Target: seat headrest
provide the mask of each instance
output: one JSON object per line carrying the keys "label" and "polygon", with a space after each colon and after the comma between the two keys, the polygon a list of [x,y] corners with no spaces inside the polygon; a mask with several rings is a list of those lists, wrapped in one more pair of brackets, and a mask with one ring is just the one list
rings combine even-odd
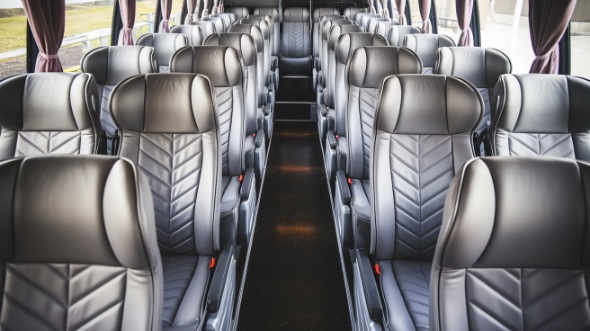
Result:
{"label": "seat headrest", "polygon": [[578,77],[559,75],[531,74],[513,75],[507,74],[500,77],[494,93],[498,98],[493,99],[491,108],[494,115],[494,124],[505,131],[527,133],[567,133],[586,132],[590,131],[590,113],[587,108],[590,101],[590,80]]}
{"label": "seat headrest", "polygon": [[590,164],[560,158],[523,157],[510,156],[474,159],[466,164],[454,180],[447,198],[435,260],[440,261],[442,266],[459,269],[474,268],[523,268],[546,269],[587,269],[590,265],[588,219],[590,183]]}
{"label": "seat headrest", "polygon": [[[382,21],[378,22],[376,28],[375,33],[376,33],[383,36],[387,36],[388,31],[390,27],[395,25],[399,25],[400,24],[396,21],[392,21],[390,20],[388,21]],[[398,46],[396,45],[391,45],[394,46]]]}
{"label": "seat headrest", "polygon": [[272,16],[265,14],[259,14],[257,15],[249,15],[245,18],[250,19],[264,20],[269,24],[275,23],[274,22],[274,20]]}
{"label": "seat headrest", "polygon": [[125,131],[159,133],[201,133],[215,130],[215,109],[214,98],[211,85],[208,78],[202,75],[176,73],[174,74],[152,74],[135,76],[122,82],[113,90],[110,100],[110,106],[114,120],[119,128]]}
{"label": "seat headrest", "polygon": [[333,25],[330,31],[330,35],[328,41],[328,49],[331,50],[335,50],[336,44],[338,40],[338,39],[342,34],[349,33],[362,33],[362,28],[359,27],[361,26],[355,25]]}
{"label": "seat headrest", "polygon": [[253,37],[256,47],[257,53],[263,53],[264,49],[264,41],[263,36],[261,30],[258,26],[251,24],[234,24],[229,30],[228,32],[234,33],[244,33],[249,34]]}
{"label": "seat headrest", "polygon": [[73,131],[93,128],[94,125],[99,125],[98,115],[100,107],[98,88],[92,75],[81,73],[72,74],[68,73],[37,73],[12,76],[0,81],[0,99],[3,103],[0,115],[0,127],[18,131]]}
{"label": "seat headrest", "polygon": [[322,27],[322,39],[324,40],[328,40],[330,32],[331,27],[335,25],[350,25],[354,24],[353,22],[347,19],[332,19],[334,20],[329,20],[325,21],[321,27]]}
{"label": "seat headrest", "polygon": [[346,17],[339,15],[323,15],[325,16],[321,16],[319,20],[320,25],[320,29],[322,27],[323,23],[329,20],[342,19],[347,19]]}
{"label": "seat headrest", "polygon": [[239,53],[244,63],[247,67],[256,65],[257,57],[256,48],[253,37],[250,34],[233,32],[231,33],[214,34],[208,37],[203,44],[205,46],[229,46],[235,48]]}
{"label": "seat headrest", "polygon": [[377,27],[379,23],[384,22],[390,22],[392,21],[388,18],[384,18],[378,17],[380,18],[372,18],[369,20],[369,24],[367,32],[374,33],[376,33]]}
{"label": "seat headrest", "polygon": [[249,15],[249,11],[247,7],[237,7],[231,6],[224,9],[227,11],[233,13],[236,15],[236,20],[238,20]]}
{"label": "seat headrest", "polygon": [[167,66],[173,53],[182,47],[190,45],[189,44],[187,36],[179,33],[148,33],[139,38],[136,45],[145,46],[150,46],[154,48],[154,55],[159,66]]}
{"label": "seat headrest", "polygon": [[256,19],[244,18],[239,21],[241,25],[242,24],[251,24],[255,25],[259,27],[262,33],[263,38],[267,41],[270,37],[270,29],[268,23],[263,19]]}
{"label": "seat headrest", "polygon": [[283,15],[283,22],[309,22],[309,12],[307,8],[301,7],[291,7],[285,9]]}
{"label": "seat headrest", "polygon": [[382,84],[376,111],[377,122],[377,130],[398,134],[444,135],[466,133],[473,132],[482,115],[484,107],[482,99],[477,89],[471,83],[459,78],[434,75],[401,75],[387,77]]}
{"label": "seat headrest", "polygon": [[313,12],[313,22],[317,22],[320,18],[321,16],[332,15],[340,15],[339,9],[335,8],[329,8],[323,7],[321,8],[315,8]]}
{"label": "seat headrest", "polygon": [[376,88],[380,87],[384,78],[390,75],[421,73],[422,67],[420,60],[414,52],[406,48],[400,48],[392,47],[371,46],[357,48],[354,52],[351,61],[349,71],[349,85],[356,86],[362,88]]}
{"label": "seat headrest", "polygon": [[214,23],[210,21],[204,21],[200,20],[192,22],[192,25],[200,26],[205,36],[206,35],[207,36],[214,33],[221,33],[222,31],[217,32],[217,29]]}
{"label": "seat headrest", "polygon": [[428,34],[409,34],[404,37],[403,46],[412,49],[419,55],[422,60],[424,67],[433,67],[436,57],[437,50],[442,47],[452,47],[456,46],[454,41],[450,38],[444,35]]}
{"label": "seat headrest", "polygon": [[419,34],[421,30],[414,26],[406,25],[390,25],[388,34],[386,32],[386,38],[388,39],[389,45],[399,47],[401,47],[403,44],[405,36],[411,34]]}
{"label": "seat headrest", "polygon": [[111,266],[120,266],[137,269],[153,267],[156,260],[149,243],[156,241],[152,199],[147,181],[139,181],[136,169],[129,160],[103,156],[75,156],[53,155],[49,156],[14,159],[0,163],[0,189],[3,199],[0,205],[0,261],[16,263],[54,263],[95,264]]}
{"label": "seat headrest", "polygon": [[479,88],[493,88],[496,84],[500,75],[504,74],[511,73],[512,67],[510,60],[507,55],[496,49],[491,48],[471,47],[441,47],[437,52],[435,64],[434,73],[444,75],[460,77],[467,80]]}
{"label": "seat headrest", "polygon": [[186,47],[177,51],[173,56],[170,63],[171,72],[195,73],[204,75],[208,77],[214,87],[232,87],[242,84],[242,67],[238,52],[234,48],[226,46],[195,46],[191,47]]}
{"label": "seat headrest", "polygon": [[98,47],[91,50],[84,56],[81,62],[81,72],[92,74],[99,85],[115,85],[125,78],[135,75],[157,72],[155,66],[154,51],[153,47],[139,46],[107,46],[103,47]]}
{"label": "seat headrest", "polygon": [[261,14],[270,15],[276,23],[279,19],[279,13],[276,7],[256,7],[253,13],[255,15],[259,15]]}
{"label": "seat headrest", "polygon": [[200,18],[200,20],[205,21],[211,22],[213,23],[215,27],[216,33],[220,33],[224,32],[225,28],[225,23],[223,19],[219,17],[211,16],[207,16],[209,17]]}
{"label": "seat headrest", "polygon": [[171,33],[179,33],[188,37],[189,45],[193,46],[197,46],[201,45],[204,39],[204,35],[202,30],[200,26],[196,25],[174,25],[170,30]]}
{"label": "seat headrest", "polygon": [[366,33],[343,33],[338,39],[336,46],[335,52],[337,61],[342,64],[347,64],[350,60],[355,50],[360,47],[369,46],[387,46],[386,40],[381,36],[376,34]]}

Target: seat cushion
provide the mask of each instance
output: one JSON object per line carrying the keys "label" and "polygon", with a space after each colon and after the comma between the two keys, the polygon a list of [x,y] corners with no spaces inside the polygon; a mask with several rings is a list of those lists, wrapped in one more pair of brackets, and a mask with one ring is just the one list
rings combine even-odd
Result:
{"label": "seat cushion", "polygon": [[162,259],[164,279],[164,299],[162,315],[162,320],[163,330],[195,330],[202,320],[203,308],[207,283],[209,280],[209,269],[210,257],[193,255],[163,255]]}
{"label": "seat cushion", "polygon": [[429,330],[429,303],[430,297],[429,286],[432,261],[388,260],[378,261],[381,273],[380,281],[385,304],[388,321],[388,326],[390,330]]}

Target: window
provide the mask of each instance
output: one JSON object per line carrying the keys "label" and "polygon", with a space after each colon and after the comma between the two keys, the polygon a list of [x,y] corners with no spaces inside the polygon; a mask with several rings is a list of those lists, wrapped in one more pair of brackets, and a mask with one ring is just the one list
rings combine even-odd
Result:
{"label": "window", "polygon": [[571,37],[571,74],[573,75],[582,76],[586,78],[590,78],[590,64],[588,61],[588,54],[590,54],[590,0],[586,0],[584,1],[578,1],[574,10],[570,25]]}
{"label": "window", "polygon": [[170,22],[169,26],[171,27],[175,25],[181,25],[184,18],[182,16],[182,11],[184,4],[184,0],[173,0],[170,18]]}
{"label": "window", "polygon": [[417,27],[420,28],[422,27],[422,19],[420,13],[420,11],[419,0],[409,0],[407,1],[407,5],[410,9],[412,25]]}
{"label": "window", "polygon": [[460,29],[457,20],[455,0],[440,0],[435,2],[435,6],[437,18],[438,33],[449,36],[457,43],[460,35]]}
{"label": "window", "polygon": [[136,0],[136,15],[134,28],[133,35],[135,41],[144,34],[149,33],[154,33],[153,28],[158,0]]}
{"label": "window", "polygon": [[27,23],[21,1],[2,1],[0,4],[0,78],[20,73],[26,73],[26,35]]}
{"label": "window", "polygon": [[498,0],[494,1],[484,0],[478,0],[480,16],[481,38],[482,46],[496,48],[507,54],[512,61],[513,73],[528,73],[535,56],[532,49],[528,20],[528,1],[518,0]]}

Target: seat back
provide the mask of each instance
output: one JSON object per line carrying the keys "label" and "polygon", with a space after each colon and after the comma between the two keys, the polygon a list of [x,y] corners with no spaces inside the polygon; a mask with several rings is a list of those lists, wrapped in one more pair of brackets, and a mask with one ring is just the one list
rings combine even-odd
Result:
{"label": "seat back", "polygon": [[315,8],[313,12],[312,48],[314,61],[318,62],[321,45],[321,39],[320,18],[324,16],[337,17],[341,17],[338,9],[336,8],[320,7],[322,8]]}
{"label": "seat back", "polygon": [[124,81],[113,90],[111,105],[114,117],[122,133],[121,144],[119,155],[132,161],[148,178],[154,201],[155,221],[160,252],[164,255],[198,255],[211,256],[219,250],[219,206],[220,196],[218,190],[221,172],[218,132],[219,123],[215,113],[214,97],[208,79],[200,75],[177,74],[158,74],[135,76]]}
{"label": "seat back", "polygon": [[271,37],[270,30],[269,26],[267,22],[264,18],[259,19],[253,18],[245,18],[240,20],[240,24],[251,24],[259,27],[261,31],[264,43],[263,48],[264,59],[263,70],[263,74],[265,78],[265,85],[269,87],[271,80],[270,73],[271,75]]}
{"label": "seat back", "polygon": [[236,15],[232,13],[220,13],[214,16],[216,17],[220,17],[224,22],[224,27],[226,31],[236,20]]}
{"label": "seat back", "polygon": [[273,47],[272,52],[271,51],[272,56],[279,56],[280,50],[280,26],[281,20],[279,15],[279,11],[274,7],[255,7],[253,14],[256,15],[268,15],[272,18],[273,24],[273,34],[272,39],[273,39],[272,43]]}
{"label": "seat back", "polygon": [[372,33],[376,33],[378,24],[381,23],[386,22],[384,23],[393,22],[398,23],[394,21],[390,21],[392,20],[388,18],[377,17],[375,18],[371,18],[369,21],[368,25],[367,32]]}
{"label": "seat back", "polygon": [[205,39],[204,37],[204,33],[200,26],[194,25],[174,25],[170,30],[171,33],[178,33],[187,36],[188,40],[188,45],[193,46],[200,46]]}
{"label": "seat back", "polygon": [[525,75],[501,75],[495,90],[491,105],[492,113],[492,121],[489,131],[488,137],[491,143],[491,149],[492,155],[505,156],[524,155],[529,156],[534,155],[560,157],[590,161],[590,118],[586,105],[590,96],[590,81],[579,77],[556,75],[523,74]]}
{"label": "seat back", "polygon": [[216,33],[222,33],[226,31],[226,27],[224,19],[214,16],[210,16],[199,19],[200,21],[211,22],[214,24]]}
{"label": "seat back", "polygon": [[309,12],[306,8],[300,7],[292,7],[284,10],[281,43],[281,54],[286,57],[293,58],[301,58],[311,56],[310,29]]}
{"label": "seat back", "polygon": [[399,47],[403,46],[403,43],[406,36],[410,34],[421,34],[420,29],[414,26],[404,25],[394,25],[389,26],[387,31],[384,36],[391,46]]}
{"label": "seat back", "polygon": [[136,41],[138,46],[148,46],[154,48],[154,57],[158,68],[158,72],[170,72],[169,63],[172,55],[177,50],[190,44],[187,35],[177,33],[146,33]]}
{"label": "seat back", "polygon": [[[81,61],[81,72],[93,74],[99,89],[100,115],[100,119],[102,127],[108,136],[111,143],[117,129],[112,117],[109,102],[108,103],[111,92],[116,85],[123,80],[134,75],[158,72],[155,66],[154,51],[153,47],[133,46],[112,46],[108,47],[99,47],[91,50],[85,55]],[[107,146],[108,153],[111,154],[113,150],[113,146],[110,142]]]}
{"label": "seat back", "polygon": [[356,14],[365,12],[365,8],[349,7],[347,8],[345,8],[343,17],[344,16],[350,20],[354,20]]}
{"label": "seat back", "polygon": [[[390,20],[387,21],[379,21],[377,24],[375,32],[376,33],[382,36],[387,39],[389,35],[389,27],[400,24],[396,21]],[[402,45],[394,45],[392,43],[391,47],[392,46],[398,47]]]}
{"label": "seat back", "polygon": [[195,25],[200,27],[202,32],[203,40],[202,38],[203,42],[209,35],[217,33],[222,33],[222,31],[218,32],[213,22],[209,21],[198,20],[193,22],[192,25]]}
{"label": "seat back", "polygon": [[0,161],[16,157],[51,154],[94,154],[98,152],[106,153],[99,116],[99,97],[98,88],[93,76],[89,74],[45,73],[15,75],[0,81],[0,99],[4,102],[0,116],[0,126],[3,132],[0,136]]}
{"label": "seat back", "polygon": [[274,51],[277,47],[275,47],[274,42],[275,42],[274,37],[275,32],[274,31],[275,27],[275,23],[273,17],[269,15],[257,14],[259,15],[250,15],[246,18],[249,19],[254,19],[259,20],[264,19],[267,24],[269,31],[269,56],[278,56],[278,54],[275,54]]}
{"label": "seat back", "polygon": [[423,73],[432,74],[437,52],[440,47],[454,47],[455,43],[452,39],[444,35],[428,34],[409,34],[404,37],[403,46],[414,50],[420,57],[423,63]]}
{"label": "seat back", "polygon": [[361,18],[360,22],[358,22],[361,27],[366,31],[368,31],[369,27],[369,23],[371,19],[376,18],[382,18],[378,15],[370,13],[369,13],[366,15],[362,15]]}
{"label": "seat back", "polygon": [[156,242],[156,232],[149,183],[139,180],[136,168],[127,160],[101,156],[52,156],[14,159],[0,163],[2,202],[0,222],[0,272],[3,280],[0,284],[0,323],[3,329],[20,330],[62,330],[86,328],[101,330],[161,330],[162,295],[162,265]]}
{"label": "seat back", "polygon": [[498,50],[491,48],[469,47],[444,47],[439,49],[436,58],[434,69],[434,73],[443,75],[460,77],[468,81],[478,88],[484,102],[484,112],[476,131],[480,136],[485,132],[491,123],[490,102],[490,94],[493,93],[493,89],[497,82],[500,75],[511,73],[512,67],[510,60],[505,54]]}
{"label": "seat back", "polygon": [[361,11],[359,12],[358,12],[354,15],[353,20],[362,27],[361,23],[364,16],[365,16],[369,15],[373,17],[375,16],[373,13],[365,11]]}
{"label": "seat back", "polygon": [[372,133],[370,177],[371,190],[374,194],[372,201],[372,228],[371,251],[376,260],[404,259],[409,260],[432,260],[442,220],[443,206],[446,194],[452,179],[467,161],[474,157],[471,136],[483,112],[483,103],[476,88],[460,78],[430,75],[401,75],[388,77],[384,80],[376,111],[375,128]]}
{"label": "seat back", "polygon": [[343,33],[337,40],[335,48],[335,57],[336,61],[334,87],[334,106],[336,119],[335,119],[334,133],[345,138],[346,135],[346,123],[348,104],[348,76],[350,61],[355,50],[361,47],[368,46],[387,46],[385,39],[379,35],[366,33]]}
{"label": "seat back", "polygon": [[249,11],[247,7],[239,7],[229,6],[231,7],[227,7],[224,9],[228,12],[235,14],[236,18],[236,21],[238,21],[243,18],[247,17],[249,15]]}
{"label": "seat back", "polygon": [[362,179],[369,179],[369,168],[371,140],[375,111],[377,106],[378,92],[384,78],[390,75],[421,73],[422,67],[420,60],[414,52],[406,48],[380,47],[358,47],[352,55],[348,75],[348,110],[346,135],[349,149],[347,161],[347,173],[351,178]]}
{"label": "seat back", "polygon": [[336,15],[325,15],[320,17],[317,23],[317,29],[314,22],[313,39],[313,54],[315,63],[319,69],[323,70],[321,61],[322,55],[321,56],[323,44],[323,25],[327,20],[340,19],[344,19],[344,16]]}
{"label": "seat back", "polygon": [[244,161],[245,113],[243,95],[243,71],[238,51],[232,47],[224,46],[196,46],[180,49],[173,57],[171,61],[171,72],[195,73],[208,77],[215,93],[216,110],[220,126],[219,130],[222,162],[222,176],[238,176],[244,172]]}
{"label": "seat back", "polygon": [[336,43],[340,35],[346,33],[361,33],[362,29],[357,25],[347,25],[333,24],[330,30],[328,41],[328,57],[327,61],[328,67],[325,74],[326,80],[326,87],[324,90],[324,98],[325,104],[334,109],[335,90],[336,81],[336,60],[335,51]]}
{"label": "seat back", "polygon": [[321,66],[325,80],[327,81],[328,77],[327,73],[329,69],[328,67],[329,55],[328,45],[330,34],[330,30],[333,25],[351,25],[355,24],[351,21],[346,19],[327,19],[320,25],[322,30],[321,46],[320,59]]}
{"label": "seat back", "polygon": [[431,326],[433,330],[474,330],[525,329],[543,329],[564,330],[590,327],[589,295],[587,290],[588,272],[590,268],[588,224],[590,181],[589,164],[562,159],[522,158],[483,158],[470,161],[455,178],[445,206],[443,223],[433,262],[431,288]]}
{"label": "seat back", "polygon": [[259,108],[265,106],[267,101],[267,96],[266,79],[264,75],[264,42],[260,28],[257,26],[249,24],[234,24],[230,29],[230,33],[243,33],[250,34],[253,38],[256,48],[256,66],[257,96],[257,104]]}

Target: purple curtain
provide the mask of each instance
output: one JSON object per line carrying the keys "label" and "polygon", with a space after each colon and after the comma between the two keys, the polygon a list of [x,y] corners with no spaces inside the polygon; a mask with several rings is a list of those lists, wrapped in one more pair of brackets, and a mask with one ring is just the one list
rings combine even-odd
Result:
{"label": "purple curtain", "polygon": [[65,0],[45,1],[38,1],[22,0],[23,7],[33,35],[39,50],[35,68],[35,72],[62,72],[63,70],[58,54],[59,49],[63,40],[65,24]]}
{"label": "purple curtain", "polygon": [[172,5],[172,0],[160,0],[160,4],[162,16],[163,17],[159,27],[159,32],[166,32],[164,33],[170,32],[169,27],[169,21],[171,13]]}
{"label": "purple curtain", "polygon": [[429,17],[431,9],[431,0],[420,0],[420,12],[421,18],[423,22],[421,30],[422,33],[431,33],[432,27],[432,25]]}
{"label": "purple curtain", "polygon": [[458,46],[473,46],[473,34],[470,27],[471,15],[472,17],[473,0],[456,0],[456,12],[457,16],[458,24],[461,30]]}
{"label": "purple curtain", "polygon": [[197,0],[187,0],[186,5],[187,3],[187,15],[184,21],[184,25],[188,25],[192,24],[195,19],[194,17],[195,9],[198,8]]}
{"label": "purple curtain", "polygon": [[134,45],[132,34],[134,24],[135,20],[136,10],[136,0],[119,0],[119,4],[120,14],[122,21],[123,27],[120,33],[119,38],[118,45]]}
{"label": "purple curtain", "polygon": [[401,25],[405,25],[405,18],[406,4],[406,0],[395,0],[397,9],[399,14],[399,24]]}
{"label": "purple curtain", "polygon": [[533,50],[536,56],[530,69],[530,73],[556,74],[558,71],[559,52],[557,46],[567,27],[572,15],[576,2],[575,0],[547,0],[539,1],[529,0],[529,25]]}

